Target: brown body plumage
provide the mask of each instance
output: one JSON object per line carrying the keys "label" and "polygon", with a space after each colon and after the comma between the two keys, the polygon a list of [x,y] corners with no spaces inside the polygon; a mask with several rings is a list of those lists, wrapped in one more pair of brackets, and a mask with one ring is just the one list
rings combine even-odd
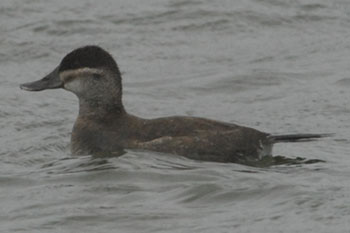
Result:
{"label": "brown body plumage", "polygon": [[65,56],[58,67],[44,78],[38,81],[21,85],[22,90],[37,91],[46,89],[63,88],[76,94],[79,99],[79,114],[73,129],[71,141],[72,154],[83,154],[116,153],[124,149],[141,149],[181,155],[193,159],[210,161],[243,163],[249,161],[255,161],[271,154],[272,144],[281,141],[295,141],[320,137],[324,135],[312,134],[305,134],[274,136],[254,129],[233,124],[193,117],[169,117],[153,119],[144,119],[128,114],[125,110],[122,103],[122,93],[121,76],[117,64],[109,53],[96,46],[87,46],[75,50]]}

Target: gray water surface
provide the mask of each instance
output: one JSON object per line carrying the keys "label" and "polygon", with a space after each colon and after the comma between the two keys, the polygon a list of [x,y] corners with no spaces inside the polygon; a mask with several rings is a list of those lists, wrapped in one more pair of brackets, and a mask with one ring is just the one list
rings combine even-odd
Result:
{"label": "gray water surface", "polygon": [[[350,152],[349,148],[350,128],[350,65],[350,2],[342,0],[243,0],[239,1],[177,0],[84,1],[2,0],[0,6],[0,232],[229,232],[350,232]],[[323,163],[275,166],[262,168],[233,164],[225,164],[193,161],[182,157],[139,151],[128,151],[124,156],[113,158],[74,157],[69,152],[70,133],[78,111],[78,102],[75,96],[63,90],[53,90],[35,93],[20,91],[19,83],[37,80],[55,68],[65,54],[76,48],[88,44],[97,44],[109,51],[116,59],[123,73],[125,107],[130,113],[148,118],[173,115],[198,116],[250,126],[269,133],[335,133],[334,137],[313,142],[276,145],[274,154],[294,158],[298,157],[327,161]]]}

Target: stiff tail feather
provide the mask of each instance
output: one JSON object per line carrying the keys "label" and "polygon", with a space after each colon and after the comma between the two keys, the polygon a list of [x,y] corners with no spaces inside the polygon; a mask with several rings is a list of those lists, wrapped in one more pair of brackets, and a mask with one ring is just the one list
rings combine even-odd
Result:
{"label": "stiff tail feather", "polygon": [[288,134],[286,135],[270,135],[269,138],[273,143],[286,142],[296,142],[311,141],[326,137],[329,137],[333,135],[334,134]]}

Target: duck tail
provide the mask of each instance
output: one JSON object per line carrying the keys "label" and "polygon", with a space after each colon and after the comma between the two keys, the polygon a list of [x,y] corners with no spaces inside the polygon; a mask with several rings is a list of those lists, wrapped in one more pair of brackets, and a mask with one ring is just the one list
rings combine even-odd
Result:
{"label": "duck tail", "polygon": [[273,143],[288,142],[298,142],[313,141],[321,138],[328,137],[332,136],[334,134],[287,134],[285,135],[270,135],[269,138]]}

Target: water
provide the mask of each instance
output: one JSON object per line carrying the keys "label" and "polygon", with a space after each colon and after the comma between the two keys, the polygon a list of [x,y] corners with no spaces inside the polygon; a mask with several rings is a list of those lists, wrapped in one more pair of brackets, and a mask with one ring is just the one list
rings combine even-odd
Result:
{"label": "water", "polygon": [[[350,57],[350,2],[342,0],[287,0],[210,1],[206,0],[92,1],[50,2],[39,0],[5,0],[0,3],[0,199],[0,232],[233,232],[349,232],[350,208],[349,153],[350,123],[349,119]],[[335,137],[313,142],[294,144],[277,144],[274,155],[325,160],[325,163],[274,166],[262,168],[233,164],[225,164],[194,161],[180,157],[139,151],[129,151],[122,157],[112,158],[72,157],[69,151],[70,132],[77,114],[77,98],[63,89],[33,93],[24,92],[17,88],[19,84],[41,78],[56,66],[64,55],[73,49],[87,44],[98,44],[113,54],[123,72],[124,102],[128,112],[144,117],[179,115],[200,116],[249,126],[271,133],[335,133]]]}

